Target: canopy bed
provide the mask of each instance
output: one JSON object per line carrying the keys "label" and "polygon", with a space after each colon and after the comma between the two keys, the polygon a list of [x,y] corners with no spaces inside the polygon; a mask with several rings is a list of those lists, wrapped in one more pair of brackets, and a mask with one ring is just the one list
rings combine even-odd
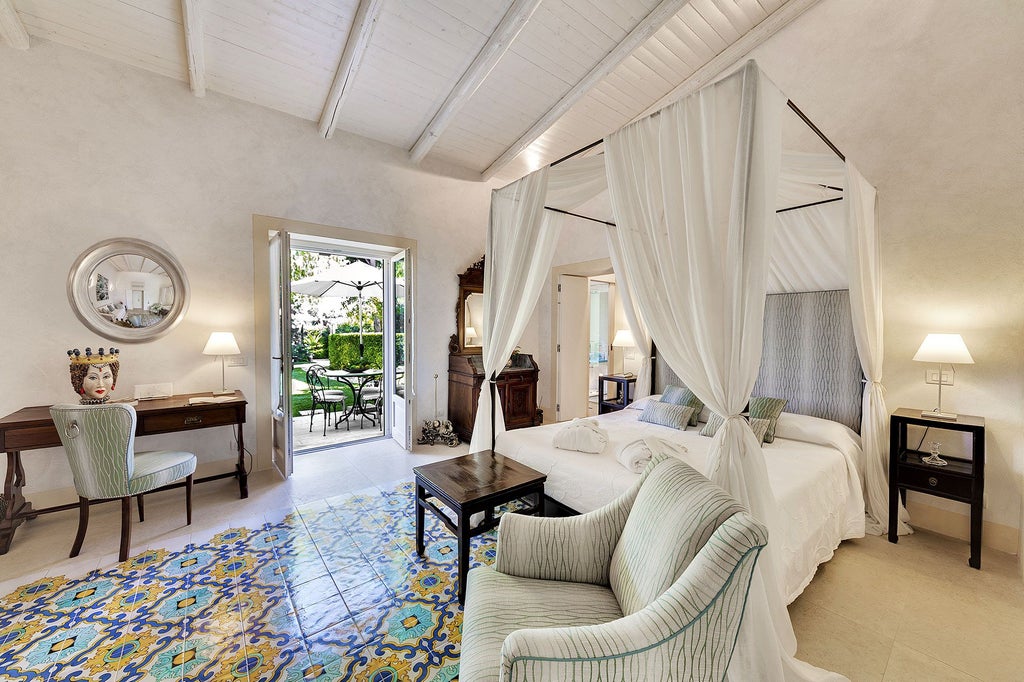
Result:
{"label": "canopy bed", "polygon": [[[750,61],[734,73],[680,101],[605,138],[601,156],[572,155],[493,192],[485,274],[481,359],[492,390],[481,391],[471,451],[491,448],[505,430],[495,402],[494,381],[523,332],[551,265],[556,237],[566,215],[606,191],[612,210],[604,228],[632,333],[643,354],[656,341],[659,357],[722,423],[702,449],[703,473],[738,499],[779,539],[787,535],[785,492],[772,487],[771,448],[763,448],[743,413],[760,375],[770,382],[775,359],[770,352],[768,373],[761,372],[766,294],[847,289],[854,345],[865,380],[861,398],[860,431],[863,461],[846,469],[863,475],[847,485],[853,505],[861,484],[865,531],[880,534],[887,525],[885,466],[887,415],[881,381],[882,329],[878,244],[875,220],[875,190],[830,142],[833,156],[782,153],[782,122],[788,99]],[[795,660],[796,643],[786,608],[785,541],[769,542],[752,582],[747,613],[730,671],[730,679],[834,679],[840,677]],[[826,139],[801,113],[801,120]],[[638,397],[651,389],[638,385]]]}

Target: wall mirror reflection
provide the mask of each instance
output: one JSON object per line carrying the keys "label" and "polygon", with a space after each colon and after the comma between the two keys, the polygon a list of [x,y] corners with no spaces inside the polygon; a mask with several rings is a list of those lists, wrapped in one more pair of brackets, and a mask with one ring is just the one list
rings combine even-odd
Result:
{"label": "wall mirror reflection", "polygon": [[76,314],[85,325],[103,337],[128,342],[146,341],[167,334],[180,320],[188,306],[188,289],[183,270],[171,254],[158,246],[137,239],[111,239],[92,246],[80,255],[69,274],[68,285],[69,300]]}
{"label": "wall mirror reflection", "polygon": [[471,292],[466,297],[464,304],[465,308],[464,313],[464,321],[465,325],[463,330],[465,339],[465,346],[468,348],[476,348],[482,346],[483,302],[483,294],[479,292]]}

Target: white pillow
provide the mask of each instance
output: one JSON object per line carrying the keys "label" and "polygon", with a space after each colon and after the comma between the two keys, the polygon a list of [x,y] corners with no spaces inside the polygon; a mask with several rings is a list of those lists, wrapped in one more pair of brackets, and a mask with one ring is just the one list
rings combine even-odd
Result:
{"label": "white pillow", "polygon": [[776,437],[786,439],[831,446],[844,451],[844,446],[852,443],[857,448],[861,448],[861,440],[859,435],[848,427],[835,421],[804,415],[783,412],[779,417],[776,426]]}
{"label": "white pillow", "polygon": [[651,395],[640,398],[630,404],[625,408],[628,409],[643,410],[649,402],[655,401],[659,401],[662,395],[663,394],[654,394],[656,395]]}

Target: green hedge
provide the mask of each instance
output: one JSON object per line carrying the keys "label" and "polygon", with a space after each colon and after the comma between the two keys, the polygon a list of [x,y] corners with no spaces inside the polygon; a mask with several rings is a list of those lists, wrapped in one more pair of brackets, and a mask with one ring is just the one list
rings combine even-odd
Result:
{"label": "green hedge", "polygon": [[[359,363],[359,333],[348,333],[330,334],[328,340],[328,351],[329,365],[331,369],[366,368],[383,368],[382,333],[363,333],[364,348],[363,363]],[[396,364],[403,366],[405,362],[404,343],[403,350],[396,359]],[[404,334],[398,334],[400,339],[404,339]]]}
{"label": "green hedge", "polygon": [[330,334],[328,342],[328,356],[331,369],[368,368],[383,368],[382,333],[363,333],[364,348],[363,361],[360,363],[359,348],[359,333],[352,333]]}

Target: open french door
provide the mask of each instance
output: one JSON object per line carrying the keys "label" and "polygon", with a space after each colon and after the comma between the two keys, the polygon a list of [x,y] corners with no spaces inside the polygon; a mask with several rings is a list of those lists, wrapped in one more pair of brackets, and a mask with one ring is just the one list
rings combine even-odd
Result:
{"label": "open french door", "polygon": [[389,330],[385,344],[386,417],[391,436],[402,448],[411,449],[412,437],[412,416],[411,403],[413,396],[413,369],[412,356],[408,349],[412,349],[411,261],[407,249],[385,259],[385,328]]}
{"label": "open french door", "polygon": [[273,421],[272,426],[272,459],[274,467],[285,479],[293,473],[291,384],[292,367],[291,346],[291,333],[290,282],[291,274],[290,241],[288,232],[283,230],[271,234],[269,245],[270,262],[271,314],[273,329],[271,336],[271,392]]}

